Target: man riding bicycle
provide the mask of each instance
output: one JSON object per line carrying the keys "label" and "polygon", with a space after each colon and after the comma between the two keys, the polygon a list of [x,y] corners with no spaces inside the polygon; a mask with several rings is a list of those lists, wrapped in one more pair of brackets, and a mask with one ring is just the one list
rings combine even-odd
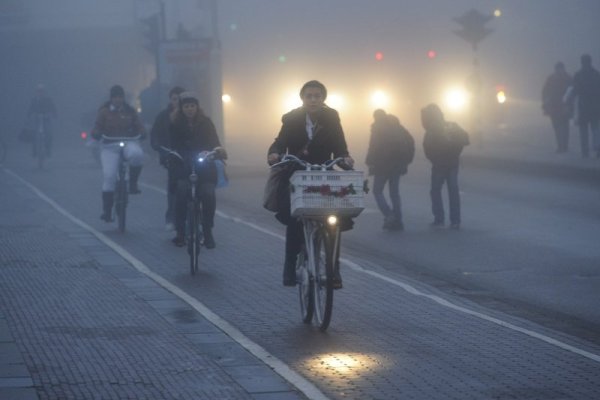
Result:
{"label": "man riding bicycle", "polygon": [[94,139],[103,139],[100,156],[103,171],[102,202],[103,211],[100,218],[108,223],[112,221],[112,211],[114,200],[114,193],[116,184],[120,153],[119,138],[129,137],[133,139],[125,142],[124,153],[125,157],[129,163],[129,193],[134,194],[140,193],[138,186],[138,180],[141,173],[144,154],[139,142],[140,139],[144,138],[145,132],[144,128],[135,109],[125,102],[125,91],[120,85],[114,85],[110,90],[110,100],[103,104],[98,111],[93,133]]}
{"label": "man riding bicycle", "polygon": [[[300,91],[300,97],[303,103],[301,107],[289,112],[282,117],[282,126],[277,137],[268,150],[268,163],[273,164],[279,161],[282,154],[288,153],[312,164],[321,164],[332,158],[343,157],[346,165],[352,167],[355,161],[350,157],[340,119],[337,111],[324,104],[328,92],[321,82],[314,80],[304,84]],[[294,171],[290,169],[289,174],[282,184],[278,202],[281,206],[275,217],[286,226],[285,260],[283,274],[283,286],[296,286],[295,269],[298,255],[304,242],[302,222],[290,215],[289,178]],[[338,289],[342,287],[342,280],[339,271],[339,261],[336,260],[334,287]],[[343,222],[342,229],[346,230],[351,228],[353,222],[349,219]]]}

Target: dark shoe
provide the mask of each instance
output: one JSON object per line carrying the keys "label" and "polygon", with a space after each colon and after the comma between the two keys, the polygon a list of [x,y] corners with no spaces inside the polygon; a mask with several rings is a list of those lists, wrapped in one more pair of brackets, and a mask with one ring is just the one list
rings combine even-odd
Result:
{"label": "dark shoe", "polygon": [[290,256],[286,255],[286,260],[284,264],[283,277],[283,285],[290,287],[296,286],[297,283],[296,278],[296,260],[297,256]]}
{"label": "dark shoe", "polygon": [[460,230],[460,224],[458,223],[453,223],[450,225],[450,229],[455,230]]}
{"label": "dark shoe", "polygon": [[183,235],[177,234],[172,240],[172,241],[177,247],[181,247],[185,246],[185,238]]}
{"label": "dark shoe", "polygon": [[435,221],[430,224],[430,227],[435,229],[444,227],[444,223],[439,221]]}
{"label": "dark shoe", "polygon": [[335,269],[333,279],[333,289],[341,289],[343,288],[342,279],[339,269],[339,267]]}
{"label": "dark shoe", "polygon": [[212,234],[212,230],[210,229],[204,229],[203,232],[203,242],[204,246],[208,249],[214,249],[216,245],[214,238]]}
{"label": "dark shoe", "polygon": [[138,185],[130,185],[129,192],[129,194],[135,195],[136,194],[140,194],[141,192],[137,186]]}
{"label": "dark shoe", "polygon": [[391,222],[388,228],[391,231],[403,231],[404,229],[403,223],[397,220],[395,220]]}
{"label": "dark shoe", "polygon": [[113,221],[112,217],[110,213],[106,214],[107,213],[102,213],[100,217],[100,219],[106,222],[113,222]]}

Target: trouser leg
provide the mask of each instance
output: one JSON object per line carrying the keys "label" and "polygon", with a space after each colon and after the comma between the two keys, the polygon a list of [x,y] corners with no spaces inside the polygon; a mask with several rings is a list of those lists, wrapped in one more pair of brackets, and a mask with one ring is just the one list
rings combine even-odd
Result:
{"label": "trouser leg", "polygon": [[461,223],[461,219],[460,198],[458,180],[458,168],[457,168],[450,171],[448,175],[447,181],[447,185],[449,198],[449,209],[450,223],[454,225],[458,225]]}
{"label": "trouser leg", "polygon": [[442,195],[441,191],[445,178],[444,174],[440,171],[432,168],[431,181],[431,185],[430,194],[432,205],[432,211],[434,218],[434,223],[439,224],[444,224],[444,210],[442,200]]}

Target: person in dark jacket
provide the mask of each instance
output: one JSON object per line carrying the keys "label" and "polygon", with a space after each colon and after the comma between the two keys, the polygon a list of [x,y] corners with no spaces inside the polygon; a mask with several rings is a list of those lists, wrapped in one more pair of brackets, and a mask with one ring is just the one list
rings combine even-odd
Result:
{"label": "person in dark jacket", "polygon": [[[288,153],[296,156],[312,164],[320,164],[332,158],[344,157],[346,164],[351,168],[355,161],[350,157],[340,119],[337,111],[325,105],[327,90],[321,82],[313,80],[305,83],[300,90],[300,95],[303,105],[283,115],[281,128],[278,135],[268,150],[267,160],[270,165],[277,162],[283,154]],[[288,286],[296,286],[295,268],[297,258],[304,240],[301,222],[291,216],[289,191],[280,189],[279,204],[284,204],[276,214],[276,218],[286,226],[285,261],[283,275],[283,285]],[[342,287],[342,281],[339,272],[339,260],[336,260],[334,287],[338,289]],[[288,178],[280,187],[284,188],[289,187],[289,178],[294,171],[290,171]]]}
{"label": "person in dark jacket", "polygon": [[[189,176],[191,172],[191,162],[202,152],[207,152],[218,148],[219,158],[226,159],[227,155],[220,143],[214,124],[203,112],[199,105],[197,96],[189,92],[180,93],[179,106],[171,112],[170,117],[171,122],[170,131],[170,148],[182,156],[183,161],[172,158],[169,162],[172,177],[177,183],[175,201],[175,221],[176,235],[172,242],[180,248],[185,245],[185,222],[187,207]],[[216,198],[215,191],[217,180],[217,169],[213,161],[204,165],[197,171],[198,177],[198,190],[200,194],[202,205],[202,225],[204,241],[204,246],[210,249],[216,247],[212,232],[214,225],[214,217],[216,210]]]}
{"label": "person in dark jacket", "polygon": [[572,96],[577,99],[578,122],[579,127],[582,156],[585,158],[589,156],[589,136],[591,131],[593,149],[598,157],[600,157],[600,74],[592,65],[591,55],[585,54],[581,56],[581,69],[577,71],[573,79],[573,87]]}
{"label": "person in dark jacket", "polygon": [[185,91],[182,87],[176,86],[169,91],[169,105],[157,115],[151,130],[150,135],[151,147],[158,152],[160,164],[166,168],[168,176],[167,185],[167,209],[165,215],[165,222],[168,230],[174,230],[174,202],[177,184],[169,168],[167,154],[164,148],[170,148],[170,114],[178,107],[179,101],[179,95]]}
{"label": "person in dark jacket", "polygon": [[[38,118],[42,119],[45,127],[45,145],[47,156],[51,155],[53,136],[53,122],[57,116],[56,108],[52,98],[47,95],[45,85],[41,84],[37,84],[35,95],[31,101],[27,113],[27,117],[26,126],[37,128],[39,122]],[[35,141],[32,140],[32,152],[35,157],[36,150]]]}
{"label": "person in dark jacket", "polygon": [[445,225],[444,210],[441,191],[446,182],[449,198],[450,228],[455,229],[460,229],[461,217],[460,200],[458,180],[459,160],[463,147],[469,144],[468,134],[459,126],[455,123],[445,121],[442,111],[436,104],[430,104],[421,110],[421,119],[425,132],[423,146],[425,154],[432,164],[430,193],[432,204],[432,211],[434,219],[431,227],[441,227]]}
{"label": "person in dark jacket", "polygon": [[[407,167],[413,161],[415,151],[414,140],[410,133],[400,123],[397,117],[391,114],[387,114],[383,109],[376,109],[373,114],[374,121],[371,127],[371,133],[369,146],[365,162],[369,168],[369,175],[374,175],[373,188],[373,194],[379,209],[384,217],[383,229],[392,230],[404,230],[401,208],[401,202],[399,192],[400,177],[407,173]],[[386,183],[388,186],[391,208],[383,193]]]}
{"label": "person in dark jacket", "polygon": [[117,178],[120,150],[118,138],[129,137],[133,139],[126,142],[123,152],[129,163],[129,193],[139,195],[138,180],[142,170],[143,158],[144,154],[139,141],[144,138],[145,130],[135,109],[125,102],[125,93],[123,87],[115,84],[110,90],[110,100],[103,104],[98,111],[93,132],[94,139],[103,140],[100,155],[104,179],[102,189],[102,196],[103,212],[100,218],[106,222],[112,222],[112,209],[114,201],[114,194]]}
{"label": "person in dark jacket", "polygon": [[553,74],[548,77],[543,87],[542,94],[542,107],[544,114],[549,116],[551,120],[556,139],[557,148],[556,153],[562,153],[567,152],[568,148],[569,130],[569,121],[571,117],[570,107],[563,102],[563,98],[572,82],[571,76],[566,72],[564,64],[561,61],[555,64],[555,70]]}

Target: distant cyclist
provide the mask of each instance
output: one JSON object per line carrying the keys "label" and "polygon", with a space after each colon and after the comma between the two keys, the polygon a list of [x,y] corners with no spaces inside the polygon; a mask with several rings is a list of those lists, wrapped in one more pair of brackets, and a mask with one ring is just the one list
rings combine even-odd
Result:
{"label": "distant cyclist", "polygon": [[[27,114],[27,126],[34,128],[38,125],[38,118],[44,118],[45,133],[45,144],[47,155],[51,155],[52,139],[53,134],[52,121],[56,118],[57,114],[55,105],[52,99],[47,95],[45,85],[39,83],[36,88],[36,92],[29,106]],[[32,149],[35,153],[35,144]]]}
{"label": "distant cyclist", "polygon": [[[170,148],[175,151],[183,157],[184,162],[173,162],[170,166],[170,171],[177,184],[175,204],[175,221],[176,235],[172,242],[178,247],[185,246],[185,221],[187,208],[189,177],[191,171],[190,160],[201,152],[220,148],[219,157],[223,159],[227,158],[226,152],[221,146],[214,124],[203,112],[199,105],[197,96],[189,91],[180,94],[179,106],[171,113]],[[198,177],[198,189],[201,197],[202,207],[202,227],[205,247],[211,249],[215,247],[215,241],[212,233],[216,208],[216,196],[215,192],[217,181],[217,169],[214,162],[210,162],[199,170]]]}
{"label": "distant cyclist", "polygon": [[[120,85],[115,85],[110,90],[110,100],[103,104],[98,111],[93,133],[95,139],[102,140],[101,151],[100,155],[103,173],[102,197],[103,211],[100,218],[107,222],[112,222],[111,214],[114,200],[114,192],[116,184],[119,160],[119,144],[117,138],[125,137],[140,138],[136,140],[127,141],[124,150],[125,156],[129,163],[129,194],[139,194],[138,181],[142,169],[143,151],[138,140],[144,138],[145,133],[143,125],[135,109],[125,102],[125,91]],[[116,140],[109,140],[112,136]]]}

